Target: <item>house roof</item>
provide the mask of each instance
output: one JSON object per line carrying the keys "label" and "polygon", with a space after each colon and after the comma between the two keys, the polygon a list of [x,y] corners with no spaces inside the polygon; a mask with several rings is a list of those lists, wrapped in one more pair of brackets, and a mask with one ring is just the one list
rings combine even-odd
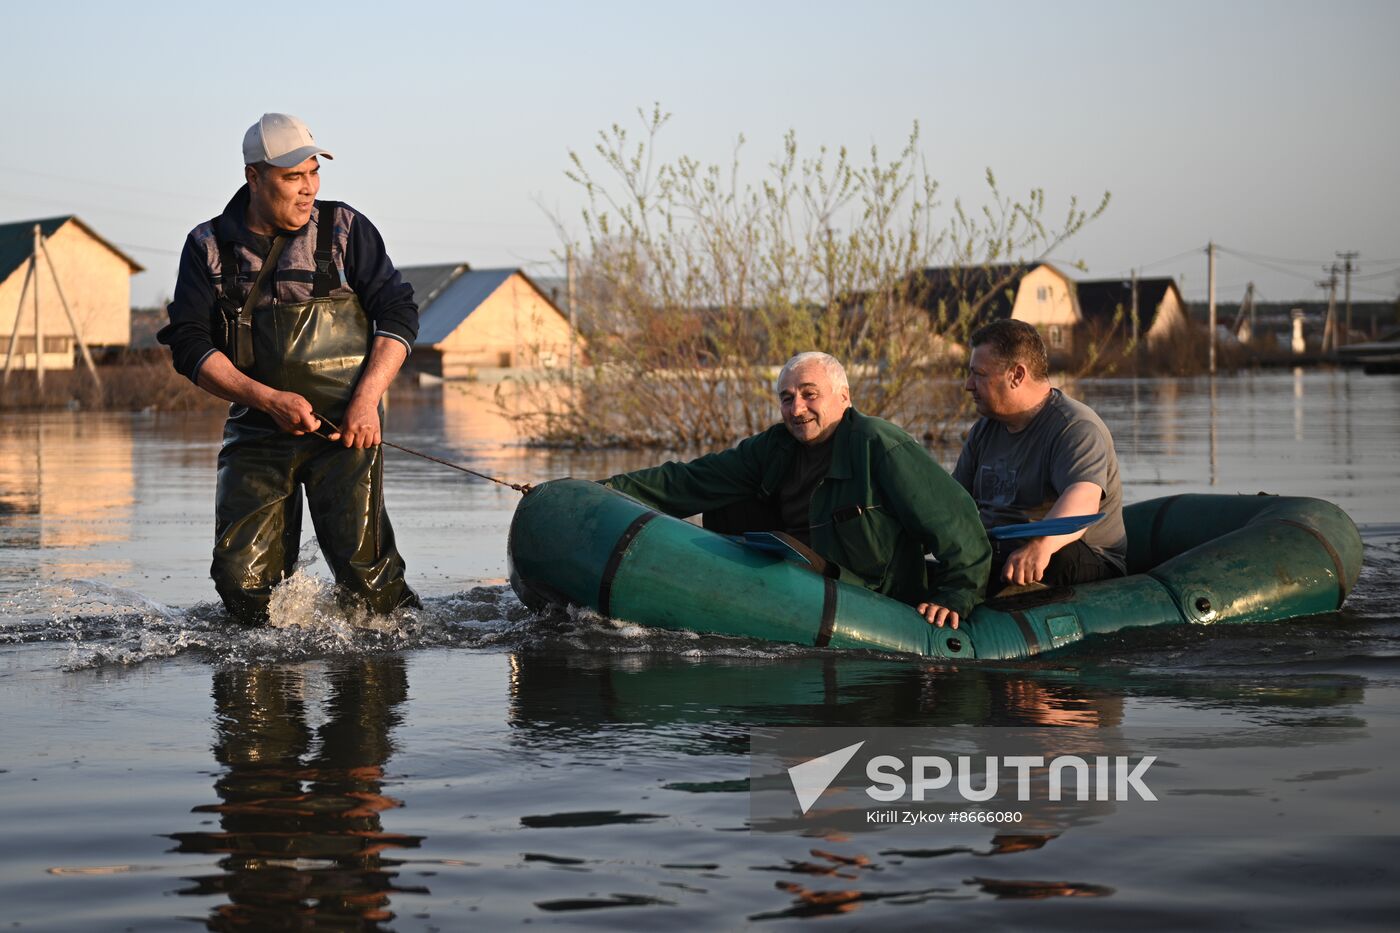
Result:
{"label": "house roof", "polygon": [[562,311],[568,312],[568,279],[564,276],[537,276],[533,280],[539,289]]}
{"label": "house roof", "polygon": [[421,309],[430,304],[452,281],[471,268],[467,263],[441,264],[404,267],[399,268],[402,279],[412,286],[415,300]]}
{"label": "house roof", "polygon": [[73,214],[54,217],[18,221],[0,224],[0,280],[7,278],[27,261],[33,251],[33,228],[37,224],[46,240],[66,224],[72,222],[128,264],[133,274],[144,271],[143,267],[98,234]]}
{"label": "house roof", "polygon": [[[409,267],[400,270],[406,280],[413,284],[420,311],[417,345],[432,345],[444,340],[477,308],[513,275],[518,275],[534,289],[545,303],[561,316],[565,316],[554,301],[527,275],[519,268],[470,269],[465,263],[449,266],[431,266]],[[420,281],[425,291],[420,293]]]}
{"label": "house roof", "polygon": [[1058,269],[1049,263],[1031,262],[1022,264],[996,264],[928,267],[911,274],[911,283],[917,292],[915,296],[920,304],[932,311],[936,310],[940,302],[945,303],[950,313],[957,314],[957,304],[965,298],[974,303],[985,296],[996,293],[985,302],[979,316],[984,320],[1007,318],[1011,317],[1016,293],[1023,277],[1041,266],[1047,266],[1068,281]]}
{"label": "house roof", "polygon": [[[1125,315],[1132,308],[1132,282],[1128,279],[1106,279],[1102,280],[1086,280],[1077,282],[1076,287],[1081,313],[1086,320],[1109,321],[1121,307]],[[1144,331],[1151,328],[1158,309],[1169,289],[1175,289],[1175,281],[1170,277],[1138,278],[1139,327]]]}

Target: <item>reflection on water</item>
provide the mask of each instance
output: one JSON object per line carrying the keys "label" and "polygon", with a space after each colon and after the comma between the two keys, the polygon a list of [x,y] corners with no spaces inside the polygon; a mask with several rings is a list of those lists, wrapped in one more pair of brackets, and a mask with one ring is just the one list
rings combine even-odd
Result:
{"label": "reflection on water", "polygon": [[[1221,752],[1254,753],[1255,732],[1363,731],[1400,721],[1400,500],[1393,495],[1400,452],[1400,379],[1314,371],[1193,380],[1082,380],[1071,392],[1094,405],[1116,436],[1127,500],[1198,491],[1317,495],[1340,503],[1362,526],[1367,550],[1361,580],[1342,612],[1279,626],[1179,628],[1110,637],[1058,658],[1021,664],[938,667],[926,662],[641,630],[577,612],[532,616],[499,584],[515,494],[392,451],[387,460],[387,503],[427,608],[374,633],[344,625],[244,632],[224,625],[208,580],[217,416],[8,415],[0,425],[0,694],[7,720],[0,801],[8,848],[0,857],[0,896],[8,923],[57,929],[166,928],[195,913],[211,929],[494,929],[538,920],[592,923],[610,928],[734,928],[751,921],[821,918],[856,926],[1212,927],[1247,911],[1260,926],[1393,926],[1397,883],[1392,838],[1270,835],[1201,839],[1158,833],[1150,846],[1099,837],[1084,826],[1003,834],[972,826],[956,839],[870,834],[807,836],[750,832],[748,739],[754,726],[1044,726],[1058,735],[1113,727],[1224,726]],[[451,385],[394,394],[387,437],[504,478],[599,477],[673,457],[676,451],[538,451],[516,445],[485,387]],[[1394,793],[1380,769],[1303,744],[1297,769],[1275,781],[1223,780],[1194,798],[1208,814],[1324,797],[1361,814],[1380,812]],[[1127,808],[1097,812],[1106,826],[1137,826]],[[198,721],[213,670],[213,724]],[[934,451],[948,465],[957,449]]]}
{"label": "reflection on water", "polygon": [[1209,485],[1215,488],[1218,484],[1219,471],[1217,442],[1219,427],[1219,422],[1217,406],[1218,398],[1218,386],[1216,377],[1210,376],[1209,383],[1210,410],[1209,415]]}
{"label": "reflection on water", "polygon": [[[724,721],[741,724],[851,726],[872,724],[937,726],[968,725],[1109,727],[1122,723],[1122,694],[1079,684],[972,669],[957,671],[926,664],[829,656],[757,661],[660,657],[617,659],[605,655],[577,656],[522,653],[512,655],[510,722],[524,743],[589,743],[600,730],[615,742],[617,725],[644,730],[659,724]],[[727,736],[707,735],[721,749],[729,746]]]}
{"label": "reflection on water", "polygon": [[[213,753],[222,768],[213,786],[220,803],[197,807],[194,812],[218,814],[218,830],[173,833],[177,852],[218,855],[221,874],[197,877],[179,894],[225,899],[213,908],[206,926],[219,930],[330,929],[377,929],[395,917],[389,906],[392,894],[428,894],[427,888],[399,886],[390,850],[418,847],[423,837],[384,832],[381,814],[403,804],[384,792],[384,766],[393,751],[390,732],[401,721],[400,707],[409,694],[403,659],[393,657],[362,660],[337,666],[326,675],[327,697],[319,704],[307,666],[268,666],[215,672],[213,690],[218,724]],[[312,726],[324,711],[325,722]]]}
{"label": "reflection on water", "polygon": [[[822,656],[753,660],[708,657],[584,655],[517,650],[509,660],[511,741],[528,755],[546,752],[561,762],[624,760],[637,756],[698,762],[693,772],[726,771],[700,763],[730,760],[746,771],[749,730],[756,726],[1056,726],[1051,735],[1124,725],[1129,704],[1199,709],[1204,721],[1214,721],[1214,710],[1255,711],[1259,722],[1346,724],[1347,716],[1323,716],[1331,710],[1347,713],[1365,702],[1365,680],[1357,676],[1146,671],[1114,663],[997,670],[941,667],[917,662]],[[974,900],[1117,897],[1118,884],[1105,862],[1092,867],[1072,855],[1061,863],[1056,851],[1081,852],[1075,828],[1038,831],[1029,823],[1019,832],[926,847],[910,845],[896,833],[823,836],[800,841],[802,854],[773,859],[735,854],[713,867],[728,877],[737,871],[769,876],[781,900],[746,913],[748,921],[816,917]],[[690,798],[640,815],[623,811],[534,813],[526,826],[561,829],[561,835],[530,845],[548,848],[570,828],[607,825],[657,825],[694,820],[688,813],[709,798],[746,800],[750,782],[734,779],[732,767],[726,776],[667,781],[663,789]],[[1123,815],[1112,802],[1081,804],[1076,821],[1113,821]],[[551,911],[621,906],[580,897],[536,905]],[[745,835],[740,852],[782,845],[766,834]],[[967,859],[993,859],[970,870]],[[1027,863],[1024,856],[1044,851],[1047,856]]]}
{"label": "reflection on water", "polygon": [[1305,372],[1302,367],[1294,367],[1292,371],[1293,375],[1293,437],[1295,442],[1299,443],[1303,442],[1304,412],[1304,376]]}
{"label": "reflection on water", "polygon": [[[1236,775],[1200,805],[1229,808],[1305,793],[1346,799],[1366,813],[1385,799],[1353,790],[1385,779],[1306,745],[1315,725],[1361,726],[1395,713],[1394,665],[1347,671],[1347,647],[1340,643],[1312,669],[1261,662],[1261,647],[1279,645],[1292,629],[1216,643],[1202,666],[1182,662],[1183,644],[1115,648],[1110,656],[985,668],[819,652],[746,658],[721,654],[698,641],[587,643],[534,622],[504,653],[461,645],[390,655],[219,668],[213,675],[212,741],[171,768],[140,764],[175,753],[152,733],[152,708],[176,723],[193,718],[163,691],[180,669],[194,697],[210,691],[200,662],[81,672],[59,696],[73,721],[98,722],[121,752],[90,753],[95,785],[54,783],[65,767],[36,771],[34,747],[47,760],[81,756],[60,727],[36,742],[36,715],[16,702],[15,678],[0,679],[0,702],[29,729],[0,772],[0,813],[12,844],[0,885],[15,920],[31,902],[61,929],[86,929],[53,894],[35,896],[32,863],[75,904],[120,896],[135,929],[167,927],[171,917],[198,914],[210,929],[496,929],[548,918],[590,922],[612,929],[733,929],[747,922],[827,917],[862,925],[1095,927],[1108,909],[1149,917],[1137,927],[1209,925],[1223,901],[1249,905],[1260,926],[1288,926],[1303,917],[1335,930],[1335,900],[1309,901],[1308,885],[1343,886],[1357,917],[1393,916],[1393,841],[1273,836],[1199,839],[1157,832],[1149,845],[1072,826],[1062,832],[969,827],[952,834],[871,833],[815,836],[750,832],[748,733],[756,725],[1046,725],[1067,741],[1105,726],[1162,723],[1227,724],[1222,751],[1247,751],[1255,731],[1291,732],[1300,740],[1296,781],[1285,785]],[[1106,824],[1135,826],[1136,813],[1107,805],[1096,814]],[[111,772],[135,764],[127,796],[114,801]],[[55,800],[67,808],[63,818],[27,818]],[[94,834],[120,811],[124,833]],[[132,870],[104,877],[83,873],[120,863]],[[1321,627],[1297,635],[1298,645],[1320,644]]]}
{"label": "reflection on water", "polygon": [[[510,658],[510,721],[514,742],[528,753],[542,751],[568,759],[579,753],[625,757],[634,754],[696,760],[730,760],[747,769],[749,730],[755,726],[958,725],[1047,725],[1095,728],[1119,724],[1123,714],[1123,695],[1097,684],[1026,673],[950,669],[919,663],[823,656],[757,660],[663,656],[581,656],[517,650]],[[845,835],[800,841],[807,855],[766,861],[758,857],[700,867],[772,878],[771,887],[783,900],[747,915],[750,921],[842,915],[879,905],[905,908],[934,901],[963,902],[978,896],[1034,898],[1111,895],[1112,887],[1081,880],[1047,880],[951,875],[933,884],[917,865],[930,859],[991,858],[1035,851],[1053,842],[1060,833],[1036,833],[1031,827],[1019,834],[987,834],[983,842],[930,849],[891,847],[898,835],[862,840]],[[562,812],[528,817],[524,826],[564,828],[687,819],[684,801],[660,814]],[[670,781],[663,787],[700,803],[711,796],[746,798],[748,780]],[[538,908],[552,912],[626,906],[615,899],[575,898],[535,902]],[[784,844],[785,837],[745,835],[744,850]],[[1112,805],[1103,805],[1099,817],[1111,814]],[[925,883],[906,887],[916,877]]]}
{"label": "reflection on water", "polygon": [[511,383],[487,384],[472,382],[446,382],[441,384],[413,388],[393,395],[388,419],[393,427],[410,427],[413,432],[440,439],[447,446],[461,450],[514,446],[518,438],[514,425],[502,415],[497,404],[497,393],[510,397],[515,391]]}
{"label": "reflection on water", "polygon": [[0,430],[0,548],[57,549],[81,548],[103,542],[129,540],[132,534],[131,513],[133,502],[133,441],[128,418],[103,419],[98,425],[72,417],[39,415],[31,418],[7,416]]}

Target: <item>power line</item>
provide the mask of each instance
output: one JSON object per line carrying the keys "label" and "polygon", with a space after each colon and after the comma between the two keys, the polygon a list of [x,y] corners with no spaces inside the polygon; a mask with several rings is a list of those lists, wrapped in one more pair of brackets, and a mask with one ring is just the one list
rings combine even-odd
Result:
{"label": "power line", "polygon": [[96,181],[69,176],[0,165],[0,171],[80,184],[139,194],[152,195],[189,201],[206,202],[207,198],[194,195],[177,193],[142,187],[114,184],[110,182]]}
{"label": "power line", "polygon": [[1296,271],[1280,267],[1268,262],[1250,257],[1237,251],[1223,247],[1217,246],[1218,251],[1252,264],[1269,269],[1277,273],[1290,276],[1308,281],[1314,281],[1313,275],[1301,273]]}
{"label": "power line", "polygon": [[[181,223],[179,219],[166,215],[156,215],[130,211],[90,203],[84,208],[84,212],[90,211],[165,223]],[[70,209],[73,199],[69,197],[57,198],[19,194],[0,190],[0,197],[41,204],[60,205],[67,209],[62,212],[76,215],[77,211]]]}
{"label": "power line", "polygon": [[[1238,289],[1243,289],[1249,284],[1248,280],[1226,285],[1217,285],[1217,293],[1229,292]],[[1202,285],[1196,288],[1184,290],[1183,294],[1206,296],[1208,293],[1206,286]],[[1258,293],[1257,287],[1255,292]]]}
{"label": "power line", "polygon": [[1280,263],[1285,264],[1310,266],[1325,265],[1332,261],[1331,257],[1323,259],[1295,259],[1279,257],[1274,257],[1262,254],[1256,254],[1222,247],[1218,247],[1222,252],[1226,252],[1241,258],[1252,260]]}
{"label": "power line", "polygon": [[1366,275],[1356,274],[1353,275],[1353,280],[1366,280],[1387,277],[1400,274],[1400,267],[1391,268],[1391,269],[1365,274]]}
{"label": "power line", "polygon": [[152,247],[114,241],[113,245],[118,246],[124,249],[151,253],[155,253],[173,255],[180,255],[182,251],[162,248]]}
{"label": "power line", "polygon": [[[66,175],[0,165],[0,171],[124,192],[208,204],[208,197],[80,178]],[[1330,260],[1277,257],[1224,247],[1216,244],[1218,251],[1277,273],[1308,281],[1314,280],[1311,275],[1284,268],[1280,265],[1325,266]],[[475,223],[470,221],[423,218],[408,218],[391,215],[380,215],[382,220],[399,223],[496,229],[543,228],[538,222],[499,223]],[[97,204],[89,204],[83,209],[150,221],[182,223],[189,219],[126,210]],[[407,246],[476,250],[501,248],[501,244],[460,243],[452,244],[396,239],[397,243]],[[40,204],[67,205],[73,201],[72,196],[47,197],[0,191],[0,197]],[[1147,270],[1201,254],[1201,248],[1195,247],[1134,267],[1138,272]],[[181,251],[135,244],[117,243],[123,248],[164,255],[178,255]],[[1353,277],[1353,281],[1370,281],[1400,274],[1400,266]],[[517,260],[529,265],[550,265],[555,260],[526,262],[511,249],[507,249]],[[1400,258],[1369,261],[1373,264],[1400,264]],[[1356,289],[1367,294],[1388,298],[1392,296],[1364,289]],[[1132,269],[1109,278],[1129,276]]]}
{"label": "power line", "polygon": [[1197,256],[1204,251],[1198,247],[1183,251],[1172,256],[1149,263],[1137,266],[1138,271],[1149,269],[1191,256]]}
{"label": "power line", "polygon": [[[210,203],[209,197],[160,190],[146,187],[123,185],[0,165],[0,171],[90,186],[128,193],[177,199],[206,205]],[[377,214],[379,219],[395,222],[441,226],[495,229],[528,229],[543,230],[548,229],[548,224],[539,221],[501,222],[485,222],[457,219],[439,219],[416,217],[406,217],[390,214]],[[59,197],[39,197],[1,192],[8,197],[45,203],[70,203],[75,199],[66,194]],[[108,208],[109,212],[152,218],[156,215],[136,214],[114,208]],[[167,217],[159,218],[183,222],[185,218]]]}
{"label": "power line", "polygon": [[1353,291],[1360,293],[1387,300],[1395,300],[1400,299],[1400,295],[1395,292],[1387,293],[1383,293],[1363,288],[1359,288],[1354,286]]}

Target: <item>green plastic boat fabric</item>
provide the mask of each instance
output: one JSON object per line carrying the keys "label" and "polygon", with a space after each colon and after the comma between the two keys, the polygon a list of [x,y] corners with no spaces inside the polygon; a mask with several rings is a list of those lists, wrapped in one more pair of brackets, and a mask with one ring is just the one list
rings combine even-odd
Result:
{"label": "green plastic boat fabric", "polygon": [[982,604],[955,630],[931,626],[911,607],[853,585],[835,581],[682,520],[659,514],[644,504],[592,482],[564,478],[537,486],[520,502],[511,525],[508,548],[511,585],[528,607],[539,609],[550,603],[584,606],[609,617],[642,625],[824,647],[876,649],[948,659],[1018,659],[1075,644],[1090,635],[1148,626],[1276,621],[1333,611],[1341,606],[1360,573],[1363,546],[1354,523],[1339,507],[1318,499],[1268,496],[1180,495],[1137,503],[1123,509],[1129,542],[1128,577],[1025,594]]}

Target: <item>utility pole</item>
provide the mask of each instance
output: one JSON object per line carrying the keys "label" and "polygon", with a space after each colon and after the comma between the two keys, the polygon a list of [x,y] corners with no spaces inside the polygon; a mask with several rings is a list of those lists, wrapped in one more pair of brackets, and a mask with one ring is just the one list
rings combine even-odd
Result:
{"label": "utility pole", "polygon": [[1254,292],[1254,284],[1252,281],[1248,283],[1247,294],[1249,305],[1248,323],[1250,328],[1251,340],[1255,339],[1256,331]]}
{"label": "utility pole", "polygon": [[1138,271],[1135,267],[1131,272],[1131,327],[1132,343],[1136,351],[1139,338],[1139,301],[1138,278]]}
{"label": "utility pole", "polygon": [[1241,306],[1231,327],[1231,331],[1239,336],[1247,320],[1247,329],[1243,332],[1248,335],[1248,339],[1241,337],[1241,342],[1247,343],[1253,341],[1255,324],[1254,317],[1254,284],[1251,280],[1247,285],[1246,291]]}
{"label": "utility pole", "polygon": [[1353,271],[1360,271],[1353,266],[1352,261],[1360,256],[1358,251],[1341,251],[1336,253],[1337,257],[1344,260],[1345,290],[1345,327],[1342,333],[1341,345],[1346,345],[1349,341],[1352,323],[1352,308],[1350,282]]}
{"label": "utility pole", "polygon": [[1209,349],[1209,372],[1212,376],[1216,373],[1217,337],[1216,330],[1217,326],[1215,244],[1211,240],[1207,245],[1208,265]]}
{"label": "utility pole", "polygon": [[1334,262],[1329,269],[1324,268],[1329,274],[1329,278],[1325,280],[1320,280],[1315,284],[1320,288],[1327,288],[1329,292],[1328,307],[1324,327],[1321,352],[1325,354],[1335,351],[1337,346],[1336,293],[1338,266]]}
{"label": "utility pole", "polygon": [[101,390],[101,381],[89,350],[64,294],[56,268],[47,249],[46,240],[39,232],[40,228],[36,225],[35,229],[37,246],[36,255],[41,251],[50,270],[56,292],[82,355],[86,366],[97,388]]}
{"label": "utility pole", "polygon": [[577,336],[576,315],[576,279],[573,247],[570,245],[566,247],[566,299],[568,306],[568,318],[570,329],[569,358],[569,379],[572,386],[575,381],[576,353]]}
{"label": "utility pole", "polygon": [[17,346],[24,306],[31,280],[33,280],[37,295],[38,282],[36,273],[37,257],[32,254],[26,266],[26,274],[21,290],[16,310],[15,319],[8,345],[3,377],[0,381],[0,385],[7,385]]}

